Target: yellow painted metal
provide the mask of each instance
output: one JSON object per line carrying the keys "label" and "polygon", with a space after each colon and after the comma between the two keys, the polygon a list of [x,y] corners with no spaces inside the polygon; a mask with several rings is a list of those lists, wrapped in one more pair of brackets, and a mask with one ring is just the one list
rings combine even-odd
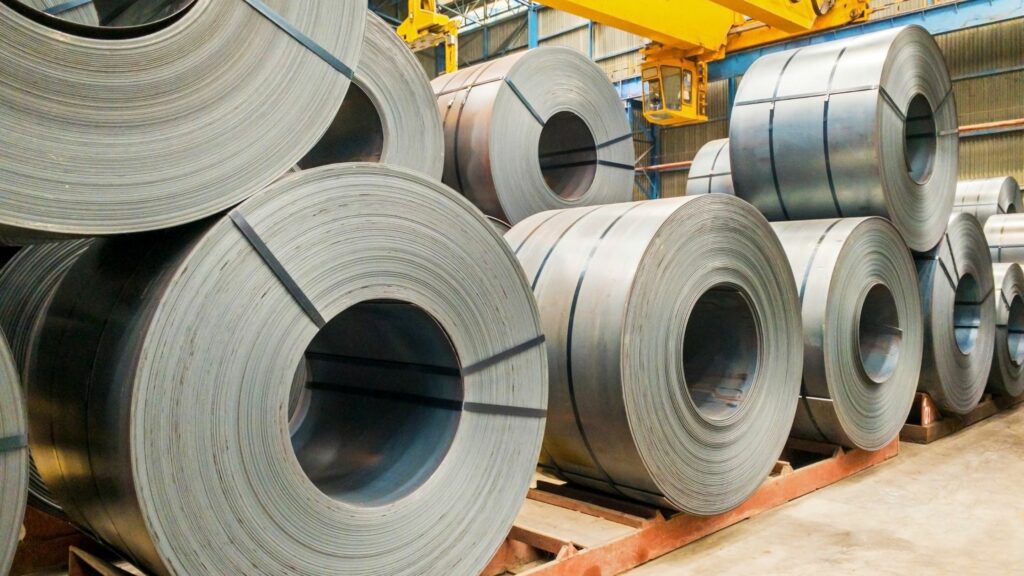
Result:
{"label": "yellow painted metal", "polygon": [[642,36],[658,43],[687,50],[718,52],[724,47],[728,32],[736,22],[736,12],[712,2],[700,0],[539,0],[544,5]]}
{"label": "yellow painted metal", "polygon": [[841,27],[853,22],[866,20],[871,12],[869,0],[836,0],[831,10],[827,13],[816,18],[811,28],[799,32],[789,33],[769,26],[761,22],[749,22],[743,25],[734,27],[728,36],[725,52],[734,52],[757,47],[801,36],[813,34],[822,31]]}
{"label": "yellow painted metal", "polygon": [[817,15],[811,1],[791,2],[784,0],[714,0],[717,4],[784,32],[793,33],[808,30],[813,26]]}
{"label": "yellow painted metal", "polygon": [[408,0],[408,16],[399,26],[397,30],[398,35],[415,51],[432,48],[443,43],[445,47],[445,53],[446,73],[456,72],[458,65],[458,23],[450,18],[439,13],[437,9],[437,0]]}
{"label": "yellow painted metal", "polygon": [[680,49],[654,45],[644,49],[644,60],[642,68],[643,108],[645,117],[650,123],[663,126],[673,126],[703,121],[707,120],[707,63],[686,57]]}

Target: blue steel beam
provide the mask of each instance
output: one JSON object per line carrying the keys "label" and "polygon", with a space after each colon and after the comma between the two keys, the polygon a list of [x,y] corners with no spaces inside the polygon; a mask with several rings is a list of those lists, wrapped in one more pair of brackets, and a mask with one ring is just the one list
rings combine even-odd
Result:
{"label": "blue steel beam", "polygon": [[890,28],[914,24],[922,26],[934,35],[946,33],[962,29],[992,24],[1024,16],[1024,0],[965,0],[958,2],[952,2],[886,18],[841,28],[819,34],[728,55],[725,59],[710,63],[708,76],[711,81],[741,76],[759,57],[770,53],[869,33]]}

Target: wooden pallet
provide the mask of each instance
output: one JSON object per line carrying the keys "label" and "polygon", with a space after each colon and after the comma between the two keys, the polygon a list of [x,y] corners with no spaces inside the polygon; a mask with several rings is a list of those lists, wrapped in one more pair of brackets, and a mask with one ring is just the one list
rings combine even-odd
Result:
{"label": "wooden pallet", "polygon": [[769,479],[750,499],[738,508],[722,515],[706,518],[671,512],[554,482],[539,480],[536,488],[531,490],[525,505],[508,537],[482,576],[516,575],[529,576],[608,576],[619,574],[762,512],[776,507],[895,457],[899,451],[898,439],[877,452],[848,450],[835,446],[792,439]]}
{"label": "wooden pallet", "polygon": [[75,547],[94,553],[101,553],[102,548],[93,540],[66,521],[29,507],[26,511],[24,522],[24,534],[19,543],[9,575],[18,576],[54,569],[62,568],[68,565],[69,557],[69,548]]}
{"label": "wooden pallet", "polygon": [[927,393],[917,393],[909,417],[899,436],[902,441],[920,444],[928,444],[953,434],[967,427],[990,417],[1001,411],[1010,409],[1024,402],[1024,397],[1014,399],[986,394],[975,409],[965,415],[943,415],[932,398]]}

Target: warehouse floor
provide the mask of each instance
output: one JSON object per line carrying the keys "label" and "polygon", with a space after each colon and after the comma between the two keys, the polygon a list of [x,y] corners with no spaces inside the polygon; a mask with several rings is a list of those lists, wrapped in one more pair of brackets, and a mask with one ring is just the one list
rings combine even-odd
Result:
{"label": "warehouse floor", "polygon": [[896,459],[718,533],[627,573],[631,576],[710,574],[721,576],[863,574],[878,575],[937,574],[977,575],[1024,574],[1024,406],[1019,406],[928,446],[903,444]]}

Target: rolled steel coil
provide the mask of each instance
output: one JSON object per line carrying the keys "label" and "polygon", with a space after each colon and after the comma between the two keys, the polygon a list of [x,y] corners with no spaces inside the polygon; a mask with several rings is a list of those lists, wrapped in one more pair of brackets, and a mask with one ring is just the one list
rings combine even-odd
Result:
{"label": "rolled steel coil", "polygon": [[436,179],[441,179],[443,168],[444,138],[439,115],[430,113],[435,102],[430,82],[417,58],[390,26],[374,14],[367,12],[366,33],[359,67],[337,115],[326,134],[298,164],[305,169],[327,164],[346,162],[381,162],[417,170]]}
{"label": "rolled steel coil", "polygon": [[349,86],[348,69],[358,66],[365,20],[366,0],[313,0],[305,2],[230,0],[196,0],[182,11],[151,26],[116,28],[78,26],[45,16],[13,0],[0,1],[0,150],[0,243],[20,244],[61,237],[107,235],[173,227],[225,210],[276,180],[309,151],[333,120]]}
{"label": "rolled steel coil", "polygon": [[958,168],[958,126],[950,79],[941,51],[927,31],[914,25],[765,55],[749,68],[738,90],[730,124],[730,148],[736,192],[759,208],[771,221],[873,216],[890,218],[913,251],[929,251],[940,241],[952,207]]}
{"label": "rolled steel coil", "polygon": [[[67,271],[89,244],[89,240],[70,241],[49,243],[22,248],[0,271],[0,329],[7,337],[24,388],[30,387],[30,375],[27,368],[35,351],[35,343],[47,308],[54,292]],[[30,456],[30,474],[29,495],[32,506],[56,516],[63,516],[60,506],[53,498],[38,472]]]}
{"label": "rolled steel coil", "polygon": [[14,0],[20,2],[29,7],[43,12],[53,17],[80,24],[94,26],[98,25],[99,21],[95,6],[91,1],[63,0]]}
{"label": "rolled steel coil", "polygon": [[710,141],[700,148],[693,160],[689,170],[686,191],[686,195],[694,195],[710,193],[721,193],[735,195],[732,181],[728,139],[720,139]]}
{"label": "rolled steel coil", "polygon": [[793,436],[869,450],[878,450],[897,438],[908,416],[917,389],[924,341],[922,315],[914,261],[897,230],[885,219],[873,217],[776,223],[772,225],[788,255],[802,303],[804,363],[801,397],[793,429]]}
{"label": "rolled steel coil", "polygon": [[41,474],[70,517],[152,574],[479,574],[507,534],[531,483],[543,433],[547,395],[547,365],[536,305],[513,254],[475,208],[451,190],[417,173],[378,164],[349,164],[306,170],[276,183],[220,219],[133,237],[96,240],[68,272],[52,300],[40,337],[31,396],[32,414],[32,447]]}
{"label": "rolled steel coil", "polygon": [[514,225],[530,215],[546,210],[631,201],[635,158],[631,131],[619,99],[604,71],[578,51],[560,47],[544,47],[514,54],[436,78],[432,82],[444,126],[445,146],[444,182],[470,199],[485,213]]}
{"label": "rolled steel coil", "polygon": [[799,302],[785,253],[765,219],[750,205],[728,195],[709,195],[571,209],[538,214],[516,225],[506,236],[523,265],[537,298],[549,349],[551,392],[541,467],[567,480],[601,491],[699,515],[720,514],[740,504],[766,480],[789,434],[798,398],[802,356]]}
{"label": "rolled steel coil", "polygon": [[993,358],[996,337],[993,272],[984,234],[976,218],[970,214],[955,213],[950,217],[947,231],[939,245],[930,252],[915,255],[922,302],[925,328],[925,345],[919,390],[929,394],[943,412],[965,414],[975,408],[984,393]]}
{"label": "rolled steel coil", "polygon": [[998,263],[1020,263],[1024,266],[1024,214],[1006,214],[989,217],[984,226],[984,231],[992,261]]}
{"label": "rolled steel coil", "polygon": [[3,334],[0,332],[0,573],[9,573],[19,539],[28,494],[29,474],[29,460],[26,445],[27,426],[25,412],[25,405],[14,361]]}
{"label": "rolled steel coil", "polygon": [[1016,213],[1021,206],[1021,189],[1015,178],[1009,177],[977,180],[962,181],[957,184],[954,207],[954,211],[968,213],[974,215],[984,227],[990,217],[998,215]]}
{"label": "rolled steel coil", "polygon": [[994,284],[996,292],[994,299],[996,310],[996,331],[993,363],[989,376],[987,389],[994,394],[1012,397],[1018,397],[1024,394],[1024,319],[1024,272],[1017,263],[993,265]]}

